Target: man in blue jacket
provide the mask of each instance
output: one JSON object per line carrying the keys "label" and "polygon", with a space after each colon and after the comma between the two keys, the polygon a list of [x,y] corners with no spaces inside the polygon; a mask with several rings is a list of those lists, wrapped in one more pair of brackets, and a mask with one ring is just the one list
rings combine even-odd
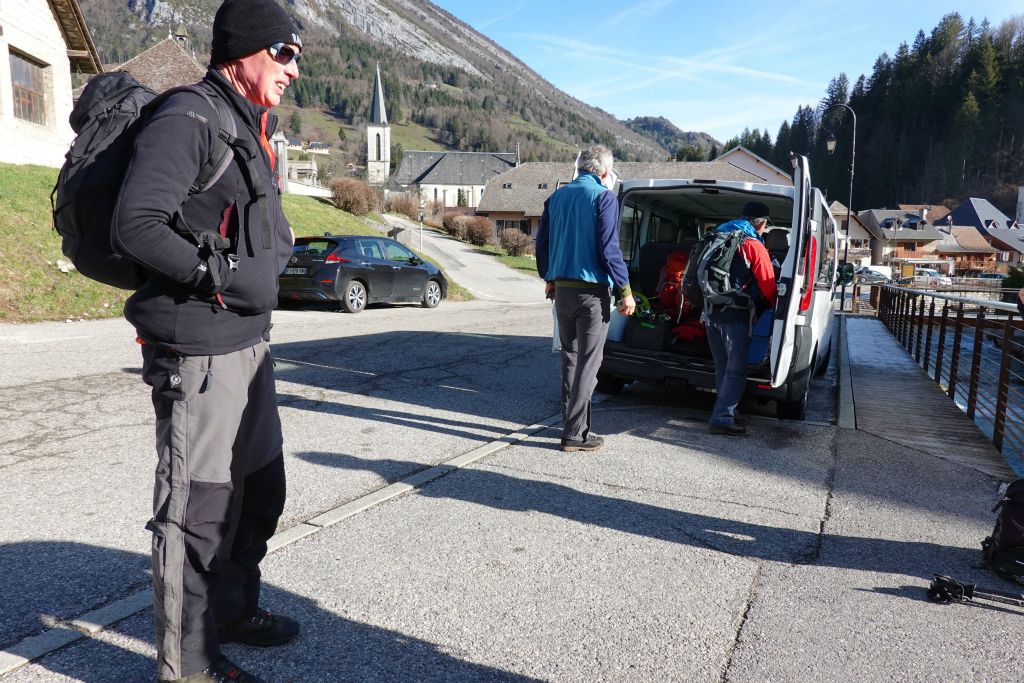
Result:
{"label": "man in blue jacket", "polygon": [[[204,92],[183,91],[172,94],[155,111],[137,137],[114,217],[114,237],[117,248],[150,271],[147,283],[126,302],[125,316],[135,327],[142,351],[144,380],[151,388],[156,420],[156,470],[152,520],[152,570],[158,675],[159,681],[258,683],[261,679],[235,666],[220,652],[221,643],[238,642],[259,646],[283,645],[300,632],[296,621],[267,611],[260,604],[260,564],[286,501],[283,443],[269,344],[272,311],[277,301],[277,278],[292,253],[293,234],[282,210],[274,172],[275,158],[268,140],[277,121],[269,112],[298,73],[302,42],[290,17],[275,0],[224,0],[214,18],[210,69],[198,87]],[[214,146],[216,128],[207,123],[234,117],[236,159],[216,183],[196,195],[190,189]],[[214,248],[206,237],[219,236]]]}
{"label": "man in blue jacket", "polygon": [[628,280],[628,271],[619,245],[618,202],[610,188],[614,183],[612,154],[605,146],[597,145],[582,151],[577,161],[578,178],[553,193],[545,203],[537,236],[535,249],[538,272],[545,281],[546,296],[554,299],[561,345],[561,392],[563,415],[562,451],[593,451],[602,447],[604,439],[591,433],[591,398],[597,382],[610,315],[611,287],[615,286],[622,293],[618,308],[623,315],[631,315],[636,308]]}

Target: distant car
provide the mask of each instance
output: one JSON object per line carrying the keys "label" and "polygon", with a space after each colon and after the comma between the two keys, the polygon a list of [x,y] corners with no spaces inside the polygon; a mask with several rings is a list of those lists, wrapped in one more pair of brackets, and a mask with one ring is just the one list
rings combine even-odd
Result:
{"label": "distant car", "polygon": [[977,277],[981,280],[995,281],[1000,283],[1008,277],[1008,274],[996,273],[980,273]]}
{"label": "distant car", "polygon": [[913,278],[905,278],[903,280],[916,286],[932,287],[941,286],[952,286],[952,278],[942,275],[939,271],[929,268],[915,268],[915,273]]}
{"label": "distant car", "polygon": [[427,308],[434,308],[447,296],[448,282],[436,266],[423,260],[397,241],[380,236],[337,236],[327,233],[319,237],[300,237],[296,239],[292,255],[279,279],[279,299],[280,303],[313,302],[333,304],[350,313],[358,313],[371,303],[418,303]]}
{"label": "distant car", "polygon": [[855,271],[857,282],[861,284],[869,284],[867,285],[886,283],[890,278],[890,276],[869,266],[863,266]]}

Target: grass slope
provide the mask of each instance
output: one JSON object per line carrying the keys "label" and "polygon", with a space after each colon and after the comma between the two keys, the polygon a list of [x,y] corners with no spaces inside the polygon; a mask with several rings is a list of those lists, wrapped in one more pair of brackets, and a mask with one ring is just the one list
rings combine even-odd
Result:
{"label": "grass slope", "polygon": [[0,322],[20,322],[117,316],[121,314],[124,301],[131,292],[115,289],[88,279],[76,272],[62,273],[57,266],[58,259],[64,259],[60,246],[60,237],[52,230],[49,195],[57,177],[57,169],[36,166],[0,164],[0,278]]}
{"label": "grass slope", "polygon": [[[57,176],[57,169],[36,166],[0,164],[0,310],[0,322],[31,322],[54,320],[114,317],[123,315],[123,303],[132,292],[112,288],[93,281],[76,272],[61,273],[56,262],[65,258],[61,252],[59,235],[52,229],[49,195]],[[326,231],[335,234],[377,234],[374,230],[358,218],[315,198],[285,194],[283,201],[285,213],[298,235],[318,235]],[[451,293],[453,299],[472,299],[471,294],[454,284]]]}

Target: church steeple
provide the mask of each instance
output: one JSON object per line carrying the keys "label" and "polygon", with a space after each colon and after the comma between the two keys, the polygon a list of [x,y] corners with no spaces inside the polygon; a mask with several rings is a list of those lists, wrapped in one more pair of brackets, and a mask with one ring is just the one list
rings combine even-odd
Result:
{"label": "church steeple", "polygon": [[386,183],[390,175],[391,168],[390,149],[391,144],[390,135],[390,128],[387,119],[379,62],[376,67],[376,72],[371,107],[370,120],[367,124],[367,179],[370,185],[382,185]]}
{"label": "church steeple", "polygon": [[371,112],[370,123],[377,125],[388,125],[382,82],[380,72],[379,61],[376,66],[376,73],[371,108]]}

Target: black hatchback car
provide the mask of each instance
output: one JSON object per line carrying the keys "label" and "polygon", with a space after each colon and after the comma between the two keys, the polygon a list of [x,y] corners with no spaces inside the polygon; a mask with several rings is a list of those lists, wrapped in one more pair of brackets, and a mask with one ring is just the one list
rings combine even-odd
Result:
{"label": "black hatchback car", "polygon": [[349,313],[359,313],[370,303],[419,303],[426,308],[434,308],[447,296],[448,284],[443,274],[432,264],[424,261],[396,240],[375,236],[337,236],[326,233],[319,237],[300,237],[296,239],[292,255],[279,279],[279,299],[281,303],[302,302],[335,303]]}

